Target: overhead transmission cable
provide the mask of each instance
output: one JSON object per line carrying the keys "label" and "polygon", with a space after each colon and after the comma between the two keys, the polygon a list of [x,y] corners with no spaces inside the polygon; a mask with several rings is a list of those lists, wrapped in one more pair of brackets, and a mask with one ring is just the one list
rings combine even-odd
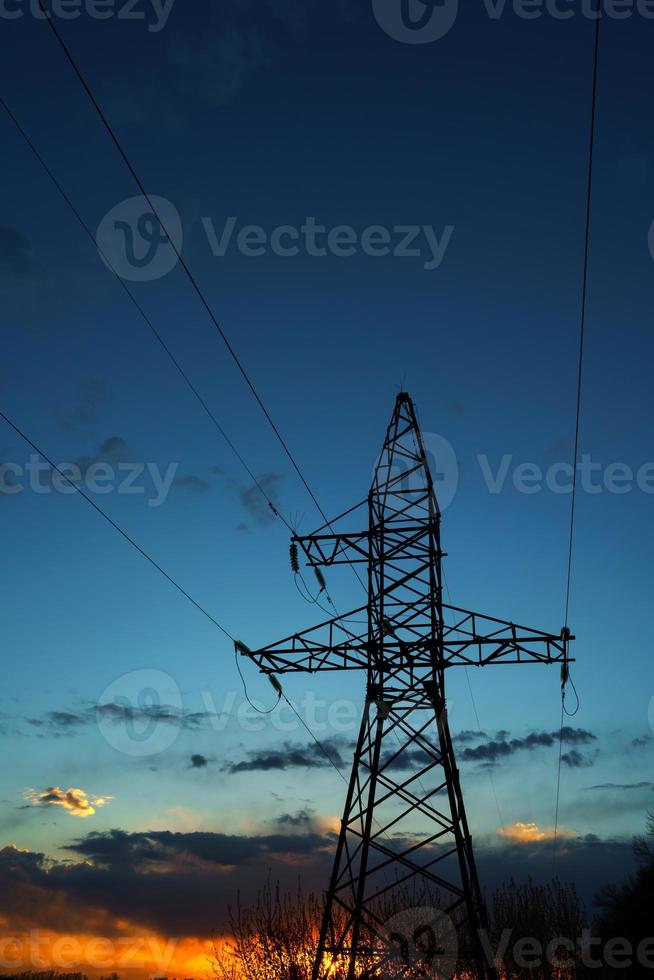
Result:
{"label": "overhead transmission cable", "polygon": [[[602,16],[601,0],[598,0],[596,11],[590,120],[585,217],[583,268],[582,279],[577,386],[573,459],[573,476],[570,515],[564,621],[564,631],[568,633],[576,508],[577,479],[581,413],[585,334],[587,312],[593,179],[593,173],[597,111],[597,98],[600,43],[600,27]],[[577,707],[573,713],[567,712],[565,701],[565,687],[570,675],[566,665],[562,682],[562,706],[557,781],[555,823],[553,845],[553,861],[556,862],[560,803],[561,771],[563,756],[564,714],[572,716],[579,710],[579,696],[572,680],[570,678],[577,700]]]}
{"label": "overhead transmission cable", "polygon": [[289,522],[279,510],[256,476],[203,397],[129,287],[116,269],[109,256],[103,251],[88,225],[35,144],[4,99],[0,95],[0,105],[55,187],[102,258],[105,263],[188,387],[221,436],[247,473],[275,516],[281,520],[289,531],[293,531]]}
{"label": "overhead transmission cable", "polygon": [[[129,287],[120,275],[109,257],[96,241],[92,231],[33,141],[3,98],[0,95],[0,105],[7,115],[76,219],[139,314],[227,445],[240,463],[266,502],[273,515],[279,519],[290,533],[295,533],[295,529],[274,502],[241,453],[203,397]],[[307,588],[301,572],[299,572],[303,585]]]}
{"label": "overhead transmission cable", "polygon": [[[0,105],[63,199],[119,284],[217,430],[243,467],[267,503],[273,514],[280,519],[290,533],[296,531],[275,504],[209,406],[128,286],[117,271],[110,258],[99,246],[90,228],[35,144],[5,101],[0,95]],[[149,561],[196,606],[205,614],[209,615],[134,541],[100,508],[75,485],[77,491]],[[278,706],[281,694],[271,709],[261,710],[251,699],[236,651],[236,667],[243,685],[244,696],[252,708],[262,714],[270,714]],[[14,425],[8,417],[2,416],[50,465],[56,468],[46,455],[36,448],[26,435]],[[299,576],[308,594],[308,588],[300,571]],[[219,623],[211,617],[212,622],[225,632]],[[314,602],[326,611],[316,598]],[[334,605],[328,595],[329,602]],[[235,639],[228,633],[231,640]]]}
{"label": "overhead transmission cable", "polygon": [[229,639],[236,641],[231,633],[184,588],[127,532],[97,504],[87,492],[83,489],[61,468],[14,422],[4,412],[0,411],[0,418],[25,442],[69,485],[115,530],[151,565],[200,612]]}
{"label": "overhead transmission cable", "polygon": [[[237,368],[260,408],[295,471],[324,521],[331,528],[331,524],[281,432],[274,421],[232,344],[223,329],[208,300],[164,222],[108,119],[92,91],[76,61],[57,28],[52,17],[49,17],[42,0],[38,0],[38,4],[61,49],[115,147],[168,241],[180,265],[206,313],[225,345]],[[364,590],[365,586],[355,566],[348,562]]]}

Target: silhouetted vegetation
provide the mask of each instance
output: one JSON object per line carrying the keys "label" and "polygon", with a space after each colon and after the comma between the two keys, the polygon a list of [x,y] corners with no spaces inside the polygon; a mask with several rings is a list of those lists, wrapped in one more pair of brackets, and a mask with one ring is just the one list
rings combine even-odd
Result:
{"label": "silhouetted vegetation", "polygon": [[[649,815],[646,834],[636,839],[633,847],[641,866],[637,874],[622,887],[606,887],[597,898],[599,915],[593,926],[574,886],[555,879],[546,884],[508,882],[496,890],[489,902],[490,948],[497,953],[501,980],[568,980],[585,978],[654,977],[654,814]],[[231,913],[231,941],[216,953],[213,968],[216,980],[309,980],[320,926],[321,902],[314,896],[282,894],[269,883],[253,904],[245,907],[239,901]],[[382,922],[401,909],[428,904],[439,907],[438,895],[395,895],[393,903],[378,911]],[[424,969],[406,976],[440,977],[438,970]],[[459,964],[455,977],[461,980],[471,975]],[[644,952],[650,963],[644,960],[642,943],[651,940]],[[458,937],[465,947],[466,937]],[[333,980],[341,980],[337,970]]]}
{"label": "silhouetted vegetation", "polygon": [[634,851],[640,866],[636,874],[621,886],[607,886],[599,895],[597,901],[600,912],[596,925],[597,934],[606,943],[617,937],[624,938],[635,951],[650,940],[647,955],[650,965],[643,963],[634,964],[626,970],[618,967],[606,971],[605,976],[654,977],[654,811],[648,815],[646,834],[635,839]]}

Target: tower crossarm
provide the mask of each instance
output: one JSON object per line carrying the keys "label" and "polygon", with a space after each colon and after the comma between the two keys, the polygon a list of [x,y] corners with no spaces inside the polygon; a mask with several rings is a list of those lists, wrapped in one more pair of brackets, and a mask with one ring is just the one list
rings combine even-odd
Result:
{"label": "tower crossarm", "polygon": [[[533,629],[449,605],[443,605],[443,625],[440,638],[415,635],[421,631],[413,628],[404,641],[395,634],[383,637],[383,646],[390,673],[401,669],[464,666],[491,666],[501,664],[566,664],[574,661],[569,655],[569,643],[576,638],[563,631],[557,634]],[[367,628],[357,632],[350,625],[366,616],[367,607],[363,606],[350,612],[246,654],[265,673],[313,672],[328,670],[368,670],[377,650],[371,649]]]}
{"label": "tower crossarm", "polygon": [[442,653],[444,666],[488,666],[498,664],[537,663],[554,664],[571,662],[568,650],[568,643],[576,638],[564,629],[557,634],[545,632],[452,606],[443,604]]}
{"label": "tower crossarm", "polygon": [[[323,623],[246,654],[265,673],[313,672],[321,670],[367,669],[371,655],[367,625],[359,633],[350,628],[349,619],[362,621],[367,616],[367,606],[363,606],[340,617],[334,618]],[[360,626],[361,622],[351,624]]]}
{"label": "tower crossarm", "polygon": [[340,564],[367,563],[369,559],[369,551],[370,531],[338,534],[316,534],[304,537],[296,537],[292,540],[300,545],[306,556],[309,566],[326,566]]}

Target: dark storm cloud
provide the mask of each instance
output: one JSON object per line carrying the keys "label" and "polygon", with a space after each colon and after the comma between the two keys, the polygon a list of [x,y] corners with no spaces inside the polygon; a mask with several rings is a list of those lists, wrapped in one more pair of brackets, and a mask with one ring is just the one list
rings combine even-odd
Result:
{"label": "dark storm cloud", "polygon": [[316,834],[254,836],[250,837],[209,832],[191,832],[187,833],[167,831],[129,833],[118,829],[107,832],[94,832],[70,845],[68,850],[106,868],[127,867],[146,871],[155,869],[164,863],[173,865],[177,862],[186,862],[190,857],[214,866],[231,867],[260,861],[263,856],[297,855],[310,854],[329,845],[329,839]]}
{"label": "dark storm cloud", "polygon": [[245,759],[225,765],[222,770],[232,775],[247,772],[284,771],[295,768],[318,769],[329,767],[333,764],[341,766],[346,764],[340,753],[346,744],[343,739],[333,738],[323,741],[320,746],[314,742],[303,745],[286,742],[278,749],[254,750],[248,752]]}
{"label": "dark storm cloud", "polygon": [[73,843],[69,849],[78,860],[55,865],[40,854],[9,847],[0,850],[0,918],[6,916],[13,929],[38,928],[85,933],[101,913],[108,917],[102,934],[111,936],[117,919],[155,930],[167,936],[209,936],[227,927],[227,908],[239,891],[247,898],[252,898],[271,870],[284,887],[294,888],[301,863],[310,887],[319,887],[327,872],[333,837],[314,833],[282,834],[249,837],[214,833],[175,833],[171,832],[131,833],[118,830],[92,834]]}
{"label": "dark storm cloud", "polygon": [[[215,833],[139,832],[114,831],[92,833],[74,842],[69,849],[75,860],[65,863],[50,863],[42,854],[9,847],[0,850],[0,916],[7,917],[7,928],[49,928],[64,932],[86,932],[102,912],[107,918],[103,933],[110,936],[117,919],[155,930],[162,935],[208,937],[226,927],[226,909],[239,892],[247,903],[272,873],[283,889],[295,890],[300,866],[304,889],[320,891],[329,872],[335,839],[334,835],[313,832],[247,836]],[[588,902],[603,884],[623,879],[634,866],[630,842],[604,841],[591,834],[561,841],[557,871],[562,880],[574,880]],[[529,874],[537,880],[550,880],[552,864],[552,842],[485,842],[479,844],[477,854],[481,877],[489,889],[512,877],[523,881]]]}
{"label": "dark storm cloud", "polygon": [[17,279],[25,279],[33,275],[36,270],[30,241],[22,234],[14,228],[0,227],[0,272],[4,272]]}
{"label": "dark storm cloud", "polygon": [[[551,747],[559,744],[560,732],[556,731],[549,733],[543,733],[533,732],[523,738],[508,739],[508,737],[495,739],[475,747],[463,749],[459,756],[462,761],[490,763],[494,763],[523,751],[531,752],[542,747]],[[588,745],[597,740],[595,735],[583,729],[574,729],[570,727],[564,727],[562,735],[563,743],[569,745]],[[567,754],[571,757],[575,754],[571,752]],[[574,765],[573,761],[567,764]]]}
{"label": "dark storm cloud", "polygon": [[[600,889],[609,884],[623,881],[635,867],[632,840],[604,840],[590,833],[559,843],[556,873],[561,880],[574,883],[581,897],[591,912],[594,899]],[[480,876],[486,888],[491,890],[511,878],[523,882],[530,877],[537,881],[547,882],[552,880],[552,841],[521,843],[506,842],[500,846],[492,846],[487,843],[477,847],[477,862]]]}

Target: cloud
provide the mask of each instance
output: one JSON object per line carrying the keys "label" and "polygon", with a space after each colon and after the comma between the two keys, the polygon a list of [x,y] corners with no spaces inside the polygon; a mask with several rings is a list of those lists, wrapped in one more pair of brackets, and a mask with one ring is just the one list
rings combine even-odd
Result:
{"label": "cloud", "polygon": [[188,474],[174,478],[173,486],[178,488],[187,489],[193,492],[200,493],[205,492],[211,489],[211,484],[206,480],[195,474]]}
{"label": "cloud", "polygon": [[36,270],[31,243],[26,237],[14,228],[0,227],[0,272],[5,272],[17,279],[25,279],[31,277]]}
{"label": "cloud", "polygon": [[207,832],[148,831],[132,833],[118,829],[107,832],[90,834],[69,844],[72,861],[56,862],[48,860],[42,853],[22,851],[13,846],[0,848],[0,919],[4,928],[49,929],[75,934],[114,936],[129,925],[133,936],[145,927],[168,937],[210,937],[229,927],[227,909],[240,890],[245,901],[251,900],[265,881],[269,868],[284,890],[296,887],[299,866],[309,891],[321,888],[328,873],[335,836],[329,832],[278,833],[247,836]]}
{"label": "cloud", "polygon": [[185,712],[175,707],[166,705],[137,706],[117,704],[113,702],[107,702],[89,710],[88,717],[91,721],[94,713],[96,718],[116,724],[154,722],[158,724],[167,724],[180,727],[186,730],[196,731],[204,726],[207,721],[216,716],[209,712]]}
{"label": "cloud", "polygon": [[203,37],[176,39],[169,46],[169,59],[178,72],[180,86],[183,92],[201,96],[215,105],[222,106],[229,104],[246,83],[258,70],[271,64],[273,56],[273,45],[261,30],[255,27],[243,28],[234,25],[219,33],[214,31]]}
{"label": "cloud", "polygon": [[108,388],[105,382],[96,378],[86,379],[80,386],[79,395],[79,402],[67,411],[59,413],[59,424],[66,429],[74,429],[91,425],[96,422],[99,405],[106,400]]}
{"label": "cloud", "polygon": [[33,789],[26,790],[24,797],[34,806],[60,806],[72,816],[80,818],[87,818],[96,814],[96,807],[102,807],[112,800],[112,796],[97,796],[87,793],[80,789],[74,788],[63,790],[55,785],[39,792]]}
{"label": "cloud", "polygon": [[135,706],[108,702],[76,711],[66,710],[55,710],[47,712],[41,717],[26,718],[28,724],[41,732],[40,737],[72,737],[81,733],[85,727],[102,721],[117,725],[154,723],[175,726],[187,731],[197,731],[203,728],[217,716],[209,711],[185,712],[176,707],[165,705]]}
{"label": "cloud", "polygon": [[614,790],[626,791],[642,789],[650,789],[654,790],[654,783],[648,782],[644,782],[621,784],[609,782],[588,787],[586,787],[587,791]]}
{"label": "cloud", "polygon": [[577,750],[572,750],[561,755],[561,762],[571,768],[583,768],[592,767],[594,764],[594,759],[587,755],[585,755]]}
{"label": "cloud", "polygon": [[[385,757],[382,764],[388,771],[399,770],[407,771],[410,770],[416,771],[422,769],[434,761],[428,753],[421,749],[403,748],[401,752],[399,747]],[[399,753],[395,756],[395,750]]]}
{"label": "cloud", "polygon": [[499,828],[496,832],[498,836],[513,843],[521,844],[542,843],[559,839],[575,839],[579,836],[574,832],[561,829],[542,829],[535,823],[517,822],[506,827]]}
{"label": "cloud", "polygon": [[125,459],[129,452],[129,448],[127,442],[122,438],[118,436],[114,436],[105,440],[100,447],[97,455],[101,458],[105,458],[117,462]]}
{"label": "cloud", "polygon": [[208,759],[204,756],[200,754],[193,754],[191,757],[191,768],[197,768],[195,769],[206,768],[208,765]]}
{"label": "cloud", "polygon": [[636,748],[645,747],[650,745],[654,739],[652,735],[646,734],[632,740],[631,745]]}
{"label": "cloud", "polygon": [[[120,436],[111,436],[103,441],[95,453],[91,455],[84,455],[73,459],[61,461],[60,469],[75,483],[79,482],[79,478],[85,479],[89,473],[90,469],[100,463],[108,464],[115,466],[119,463],[128,460],[129,452],[129,447],[126,441]],[[56,471],[46,465],[40,474],[40,480],[44,484],[53,480]],[[77,467],[78,473],[69,471],[68,466]]]}
{"label": "cloud", "polygon": [[243,506],[255,523],[261,526],[268,526],[274,519],[274,515],[267,501],[261,491],[265,493],[266,497],[277,507],[279,503],[279,489],[284,477],[280,474],[271,472],[264,475],[258,480],[258,484],[253,484],[249,487],[240,491],[240,499]]}
{"label": "cloud", "polygon": [[486,732],[470,730],[463,730],[453,736],[453,742],[458,743],[465,744],[483,739],[488,737]]}
{"label": "cloud", "polygon": [[314,811],[307,808],[303,808],[294,814],[286,813],[279,816],[275,821],[279,826],[304,827],[312,825],[314,818]]}
{"label": "cloud", "polygon": [[266,855],[309,854],[328,845],[330,841],[315,834],[244,836],[199,831],[187,832],[158,831],[154,832],[128,832],[114,829],[108,832],[95,832],[69,845],[69,850],[101,866],[113,868],[127,867],[144,871],[160,869],[164,865],[186,864],[190,859],[202,862],[207,866],[205,870],[215,872],[216,867],[232,867],[258,862]]}
{"label": "cloud", "polygon": [[87,724],[87,719],[83,714],[75,713],[68,711],[59,711],[55,710],[47,712],[43,718],[31,718],[27,719],[28,723],[35,728],[46,729],[50,735],[59,736],[76,734],[79,729]]}
{"label": "cloud", "polygon": [[[491,763],[495,764],[501,759],[509,757],[518,752],[525,751],[530,752],[542,747],[551,747],[559,744],[560,732],[555,731],[550,733],[543,733],[533,732],[523,738],[508,739],[508,737],[501,737],[471,748],[466,748],[461,752],[459,757],[463,761]],[[587,730],[564,727],[562,734],[563,744],[586,745],[596,741],[596,736]],[[580,754],[573,751],[567,754],[570,760],[566,764],[575,765],[574,758]],[[508,736],[508,733],[501,732],[500,736]]]}
{"label": "cloud", "polygon": [[232,775],[245,772],[284,771],[295,768],[318,769],[329,767],[333,764],[342,766],[346,764],[339,752],[347,743],[337,737],[322,741],[321,746],[315,743],[301,745],[288,742],[278,749],[251,750],[243,761],[228,763],[222,770]]}

